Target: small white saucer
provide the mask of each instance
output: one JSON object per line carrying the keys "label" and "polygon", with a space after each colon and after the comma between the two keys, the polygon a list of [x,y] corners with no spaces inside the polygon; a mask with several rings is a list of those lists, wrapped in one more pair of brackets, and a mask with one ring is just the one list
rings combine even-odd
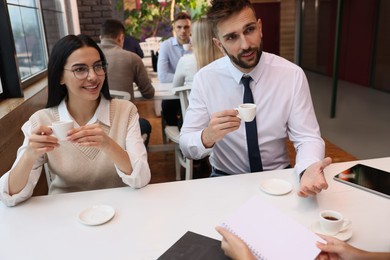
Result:
{"label": "small white saucer", "polygon": [[[332,236],[340,240],[345,241],[349,240],[352,236],[353,232],[351,227],[349,227],[349,228]],[[315,221],[310,227],[310,229],[314,232],[318,234],[320,234],[329,236],[322,231],[319,221]]]}
{"label": "small white saucer", "polygon": [[86,225],[100,225],[107,222],[112,219],[115,214],[115,210],[110,206],[106,205],[96,205],[82,211],[79,215],[79,218],[80,222]]}
{"label": "small white saucer", "polygon": [[261,190],[262,190],[267,193],[273,195],[283,195],[289,193],[292,189],[292,184],[284,180],[280,179],[267,179],[262,181],[261,180],[260,186]]}

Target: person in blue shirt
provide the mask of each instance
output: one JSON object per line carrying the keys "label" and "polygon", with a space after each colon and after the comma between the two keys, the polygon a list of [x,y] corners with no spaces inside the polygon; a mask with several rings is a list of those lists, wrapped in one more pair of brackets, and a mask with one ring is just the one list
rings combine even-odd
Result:
{"label": "person in blue shirt", "polygon": [[172,82],[178,61],[186,52],[183,47],[184,44],[190,44],[191,19],[190,15],[184,12],[181,12],[176,15],[173,23],[173,27],[175,35],[161,43],[159,50],[157,69],[158,78],[160,82],[165,83]]}
{"label": "person in blue shirt", "polygon": [[[191,19],[190,15],[184,12],[180,12],[175,17],[173,24],[175,35],[161,43],[158,54],[157,69],[158,78],[161,83],[168,83],[173,81],[174,76],[179,59],[187,52],[182,45],[190,43],[191,25]],[[163,100],[161,105],[162,107],[162,116],[167,125],[178,125],[178,119],[180,116],[180,104],[179,100]]]}

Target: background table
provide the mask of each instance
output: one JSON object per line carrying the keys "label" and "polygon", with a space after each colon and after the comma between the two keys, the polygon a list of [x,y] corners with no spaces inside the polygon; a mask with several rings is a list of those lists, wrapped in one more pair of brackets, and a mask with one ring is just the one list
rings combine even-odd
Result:
{"label": "background table", "polygon": [[[172,83],[160,83],[158,79],[156,78],[152,78],[151,77],[153,86],[155,89],[155,93],[153,98],[154,102],[154,108],[156,116],[161,116],[161,104],[162,100],[166,100],[179,99],[179,96],[174,94],[172,90]],[[134,90],[134,98],[137,99],[143,99],[143,98],[137,86]]]}
{"label": "background table", "polygon": [[[390,251],[390,200],[386,198],[331,180],[333,176],[357,162],[331,164],[325,171],[330,187],[314,198],[301,198],[296,195],[298,183],[292,169],[215,178],[211,178],[149,185],[139,190],[133,190],[127,187],[121,188],[35,197],[13,208],[8,208],[0,202],[0,259],[155,259],[164,252],[188,230],[218,239],[221,238],[213,228],[223,222],[232,212],[254,195],[259,195],[308,228],[317,219],[319,211],[326,209],[332,209],[340,211],[348,218],[352,220],[353,235],[349,242],[353,245],[367,250],[378,251]],[[100,226],[85,226],[78,221],[78,215],[82,210],[96,204],[105,204],[113,206],[116,211],[115,217],[109,222]],[[293,192],[283,196],[272,196],[262,192],[259,188],[260,181],[269,178],[282,178],[294,184]],[[390,171],[390,157],[359,162],[375,167]]]}

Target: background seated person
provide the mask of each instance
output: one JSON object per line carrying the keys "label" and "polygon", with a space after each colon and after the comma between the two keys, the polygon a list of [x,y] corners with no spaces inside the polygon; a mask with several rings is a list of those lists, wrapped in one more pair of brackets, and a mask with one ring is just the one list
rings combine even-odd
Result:
{"label": "background seated person", "polygon": [[175,36],[173,36],[164,41],[160,44],[158,60],[158,67],[157,72],[159,81],[162,83],[168,83],[173,81],[174,74],[179,60],[186,52],[183,47],[184,44],[190,44],[191,19],[190,15],[184,12],[179,12],[175,17],[173,23],[173,28]]}
{"label": "background seated person", "polygon": [[[100,37],[101,41],[99,45],[103,52],[107,60],[108,66],[108,82],[111,89],[125,91],[131,94],[132,100],[134,99],[134,82],[138,87],[138,89],[143,97],[148,99],[153,98],[155,91],[142,60],[142,59],[133,53],[123,49],[124,35],[125,29],[123,25],[119,20],[109,19],[102,24]],[[147,147],[149,140],[152,129],[151,124],[145,118],[140,118],[141,135],[146,135],[145,144]]]}
{"label": "background seated person", "polygon": [[[183,47],[184,44],[190,44],[191,19],[190,15],[184,12],[180,12],[174,17],[173,28],[175,36],[171,37],[160,44],[160,48],[158,53],[157,68],[158,79],[162,83],[167,83],[172,82],[177,66],[179,60],[186,52]],[[178,111],[180,111],[180,104],[179,100],[163,100],[161,105],[162,109],[162,116],[167,125],[177,125],[179,116]]]}
{"label": "background seated person", "polygon": [[124,49],[128,51],[130,51],[137,54],[141,59],[144,58],[144,53],[140,45],[138,40],[130,35],[126,36],[125,36],[123,48]]}
{"label": "background seated person", "polygon": [[[217,46],[213,44],[213,33],[211,27],[206,18],[201,18],[192,24],[191,32],[192,38],[192,48],[193,52],[189,54],[186,54],[180,58],[176,70],[173,81],[173,88],[178,87],[185,85],[192,84],[193,78],[197,71],[213,61],[219,58],[223,57],[223,53],[219,50]],[[180,106],[179,105],[179,110],[175,113],[179,115],[178,125],[181,129],[182,122],[181,118],[182,118]]]}
{"label": "background seated person", "polygon": [[[48,62],[48,95],[47,108],[38,111],[32,115],[22,128],[25,138],[23,143],[18,151],[16,160],[11,169],[0,178],[0,201],[9,206],[13,206],[31,197],[40,176],[43,164],[48,163],[52,177],[52,181],[49,187],[49,194],[61,193],[118,187],[127,185],[133,188],[141,188],[149,183],[151,176],[147,158],[147,153],[140,134],[137,109],[131,102],[125,100],[111,99],[106,74],[106,61],[103,53],[94,41],[86,35],[68,35],[58,41],[53,48]],[[74,120],[74,129],[69,130],[66,141],[60,141],[54,136],[50,127],[54,121]]]}

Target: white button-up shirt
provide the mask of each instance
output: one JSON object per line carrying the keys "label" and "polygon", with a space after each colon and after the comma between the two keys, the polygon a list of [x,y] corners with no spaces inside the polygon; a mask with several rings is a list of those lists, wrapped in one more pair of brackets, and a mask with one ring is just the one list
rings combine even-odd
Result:
{"label": "white button-up shirt", "polygon": [[[278,56],[263,52],[259,63],[249,74],[253,79],[250,84],[256,106],[256,117],[258,136],[258,141],[264,170],[270,170],[284,168],[290,164],[286,143],[286,137],[293,142],[297,152],[295,170],[300,173],[313,163],[324,158],[324,142],[320,135],[320,131],[315,114],[306,77],[302,69],[296,65]],[[243,101],[244,86],[240,83],[243,73],[232,64],[229,57],[225,56],[203,68],[195,75],[189,100],[189,106],[185,116],[180,138],[180,146],[185,156],[195,159],[203,158],[210,154],[210,164],[219,170],[231,174],[250,172],[245,128],[245,124],[243,120],[239,129],[226,135],[223,139],[217,142],[212,148],[206,149],[202,143],[201,136],[203,129],[208,126],[212,114],[219,111],[237,108]]]}

